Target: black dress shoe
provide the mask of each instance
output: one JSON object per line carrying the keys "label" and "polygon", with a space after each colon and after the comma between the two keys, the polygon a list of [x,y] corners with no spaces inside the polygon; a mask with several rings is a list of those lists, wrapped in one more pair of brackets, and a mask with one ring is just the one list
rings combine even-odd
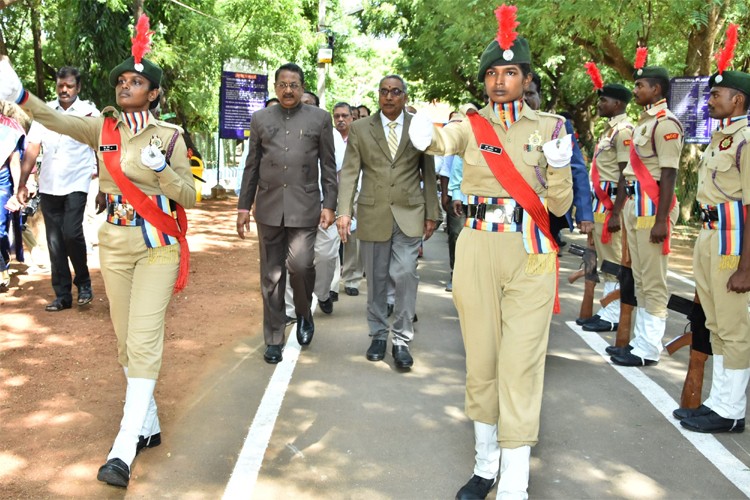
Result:
{"label": "black dress shoe", "polygon": [[371,344],[366,353],[366,356],[369,361],[379,361],[383,359],[385,354],[387,341],[375,339],[376,340],[372,340]]}
{"label": "black dress shoe", "polygon": [[732,419],[724,418],[711,410],[708,414],[684,419],[680,422],[682,426],[689,430],[704,433],[719,433],[723,432],[740,433],[744,432],[745,424],[745,419]]}
{"label": "black dress shoe", "polygon": [[456,500],[468,500],[485,499],[494,486],[496,481],[495,479],[486,479],[476,475],[473,475],[471,479],[460,489],[456,495]]}
{"label": "black dress shoe", "polygon": [[330,291],[329,297],[333,302],[337,302],[339,299],[339,294],[338,292]]}
{"label": "black dress shoe", "polygon": [[412,320],[414,324],[415,323],[418,322],[418,317],[416,313],[415,313]]}
{"label": "black dress shoe", "polygon": [[303,346],[309,345],[312,340],[314,333],[314,325],[311,314],[309,319],[302,316],[297,316],[297,329],[296,331],[297,339],[300,345]]}
{"label": "black dress shoe", "polygon": [[630,352],[623,353],[611,356],[611,361],[615,364],[622,366],[632,367],[637,366],[648,366],[657,364],[656,360],[645,359],[635,355]]}
{"label": "black dress shoe", "polygon": [[588,318],[577,318],[575,321],[577,325],[581,326],[586,323],[591,321],[595,321],[600,319],[600,315],[594,315]]}
{"label": "black dress shoe", "polygon": [[126,488],[129,482],[130,472],[129,467],[120,458],[114,458],[109,460],[102,466],[98,469],[97,479],[110,485]]}
{"label": "black dress shoe", "polygon": [[93,299],[93,294],[92,289],[90,285],[80,286],[78,293],[77,305],[82,306],[90,303]]}
{"label": "black dress shoe", "polygon": [[351,287],[345,287],[345,293],[350,296],[357,296],[359,295],[359,291],[357,288]]}
{"label": "black dress shoe", "polygon": [[394,304],[387,304],[387,317],[389,317],[393,314],[394,310]]}
{"label": "black dress shoe", "polygon": [[327,300],[323,301],[318,300],[318,303],[320,308],[323,313],[327,314],[331,314],[333,311],[333,302],[330,296]]}
{"label": "black dress shoe", "polygon": [[60,298],[56,298],[56,299],[45,307],[45,311],[50,312],[57,312],[61,311],[65,309],[70,309],[72,306],[72,301],[66,301]]}
{"label": "black dress shoe", "polygon": [[616,355],[621,355],[632,351],[633,347],[629,345],[620,347],[614,346],[609,346],[605,348],[605,352],[611,356]]}
{"label": "black dress shoe", "polygon": [[407,346],[392,346],[392,355],[394,359],[396,366],[403,369],[408,368],[412,366],[414,362],[412,357]]}
{"label": "black dress shoe", "polygon": [[617,331],[619,323],[614,323],[600,319],[586,322],[581,326],[584,331],[595,332],[604,332]]}
{"label": "black dress shoe", "polygon": [[693,409],[685,408],[679,408],[673,411],[673,416],[678,420],[708,415],[708,414],[712,412],[711,408],[710,408],[702,404],[697,408]]}
{"label": "black dress shoe", "polygon": [[272,364],[276,364],[282,361],[282,350],[283,350],[281,345],[268,345],[264,353],[264,359],[267,363]]}
{"label": "black dress shoe", "polygon": [[159,432],[148,437],[139,436],[139,440],[136,449],[136,455],[138,455],[143,449],[148,448],[153,448],[159,446],[161,443],[161,436]]}

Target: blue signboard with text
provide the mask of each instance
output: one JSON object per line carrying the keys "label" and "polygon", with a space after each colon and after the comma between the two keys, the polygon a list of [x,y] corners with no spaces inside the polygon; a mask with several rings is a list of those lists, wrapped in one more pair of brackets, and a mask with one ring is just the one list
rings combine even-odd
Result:
{"label": "blue signboard with text", "polygon": [[268,76],[263,74],[250,73],[231,71],[223,71],[221,77],[219,123],[219,134],[221,139],[232,139],[245,140],[249,135],[251,117],[254,112],[263,108],[268,96]]}

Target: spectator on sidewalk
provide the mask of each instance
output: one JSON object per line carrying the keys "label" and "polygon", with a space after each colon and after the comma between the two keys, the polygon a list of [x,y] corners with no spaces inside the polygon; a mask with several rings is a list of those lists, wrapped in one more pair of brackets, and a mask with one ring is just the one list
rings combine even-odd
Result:
{"label": "spectator on sidewalk", "polygon": [[[48,249],[50,257],[52,285],[56,298],[44,308],[49,312],[57,312],[73,307],[72,284],[76,285],[78,292],[77,303],[79,307],[88,304],[94,299],[87,259],[87,247],[84,233],[83,224],[91,178],[97,173],[97,164],[94,152],[90,147],[67,136],[49,130],[36,120],[29,131],[28,146],[22,167],[18,196],[22,204],[28,200],[27,182],[42,147],[44,152],[38,183],[41,200],[40,206],[45,223]],[[50,108],[71,116],[99,117],[99,112],[94,105],[79,98],[81,87],[81,75],[76,68],[65,66],[56,73],[56,87],[57,99],[47,104]],[[71,276],[70,265],[74,268],[75,279]]]}

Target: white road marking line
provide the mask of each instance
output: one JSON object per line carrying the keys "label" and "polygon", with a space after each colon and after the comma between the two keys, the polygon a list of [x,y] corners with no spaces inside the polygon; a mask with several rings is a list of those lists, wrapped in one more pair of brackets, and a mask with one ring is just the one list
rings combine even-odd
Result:
{"label": "white road marking line", "polygon": [[695,282],[672,271],[667,270],[667,276],[675,279],[689,285],[690,286],[694,288],[696,287]]}
{"label": "white road marking line", "polygon": [[294,334],[290,335],[283,353],[283,360],[276,367],[257,410],[222,498],[227,500],[251,498],[269,441],[286,392],[300,354],[301,349]]}
{"label": "white road marking line", "polygon": [[[674,427],[730,481],[747,496],[750,497],[750,476],[747,472],[747,467],[719,442],[713,435],[692,432],[684,429],[672,415],[672,411],[679,406],[677,402],[667,394],[667,392],[640,369],[610,364],[613,368],[637,389],[665,418]],[[567,321],[567,326],[576,333],[596,352],[609,362],[609,356],[605,351],[608,343],[595,332],[586,332],[572,321]]]}

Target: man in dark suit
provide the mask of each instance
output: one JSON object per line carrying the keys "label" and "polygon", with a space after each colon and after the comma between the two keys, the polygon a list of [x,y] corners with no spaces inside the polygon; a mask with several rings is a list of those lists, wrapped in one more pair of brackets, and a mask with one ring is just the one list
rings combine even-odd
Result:
{"label": "man in dark suit", "polygon": [[360,171],[363,178],[358,199],[358,218],[357,235],[367,281],[368,300],[367,319],[372,340],[366,356],[368,360],[378,361],[384,358],[389,330],[387,315],[386,297],[389,277],[395,282],[396,296],[393,325],[392,353],[397,368],[410,368],[414,363],[408,347],[414,333],[413,324],[418,283],[417,256],[422,238],[427,239],[432,235],[439,212],[434,162],[432,158],[415,149],[407,135],[412,116],[404,112],[407,95],[406,84],[400,76],[390,75],[381,80],[379,88],[380,112],[352,123],[341,173],[338,228],[342,241],[346,242],[350,234],[352,207]]}
{"label": "man in dark suit", "polygon": [[[257,225],[260,243],[261,289],[264,306],[264,336],[267,347],[263,358],[269,363],[279,363],[282,359],[286,320],[284,306],[286,279],[285,264],[289,273],[297,318],[297,338],[301,346],[309,344],[315,334],[310,305],[315,281],[314,250],[317,226],[327,229],[334,222],[337,192],[337,184],[331,116],[325,110],[301,103],[304,86],[304,73],[298,65],[289,63],[280,67],[275,73],[275,90],[280,104],[257,111],[253,116],[250,128],[249,150],[238,203],[237,232],[242,239],[250,228],[250,209],[254,206],[253,214]],[[319,188],[318,164],[320,164],[320,184]]]}

